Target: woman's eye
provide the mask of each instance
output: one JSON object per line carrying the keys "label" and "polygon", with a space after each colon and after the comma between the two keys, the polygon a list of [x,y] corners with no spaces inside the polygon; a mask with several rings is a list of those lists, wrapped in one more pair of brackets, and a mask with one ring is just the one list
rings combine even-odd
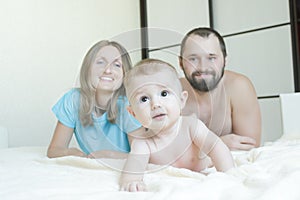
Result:
{"label": "woman's eye", "polygon": [[195,62],[196,60],[196,58],[194,57],[190,57],[188,60],[191,62]]}
{"label": "woman's eye", "polygon": [[161,92],[161,96],[164,97],[165,97],[170,93],[166,90],[165,90]]}
{"label": "woman's eye", "polygon": [[146,102],[150,99],[148,97],[144,96],[140,98],[140,102]]}
{"label": "woman's eye", "polygon": [[105,65],[105,61],[103,60],[97,60],[96,64],[97,63],[99,65]]}
{"label": "woman's eye", "polygon": [[123,66],[119,63],[114,63],[114,66],[120,68]]}

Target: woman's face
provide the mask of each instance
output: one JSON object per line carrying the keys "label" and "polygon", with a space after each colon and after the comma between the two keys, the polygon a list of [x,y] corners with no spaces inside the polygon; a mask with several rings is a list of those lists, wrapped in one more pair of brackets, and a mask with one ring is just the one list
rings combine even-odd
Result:
{"label": "woman's face", "polygon": [[112,92],[118,89],[119,89],[122,84],[124,74],[123,72],[123,68],[121,55],[119,51],[116,47],[112,46],[105,46],[100,49],[96,56],[91,68],[92,76],[91,74],[92,79],[92,83],[95,88],[99,91]]}

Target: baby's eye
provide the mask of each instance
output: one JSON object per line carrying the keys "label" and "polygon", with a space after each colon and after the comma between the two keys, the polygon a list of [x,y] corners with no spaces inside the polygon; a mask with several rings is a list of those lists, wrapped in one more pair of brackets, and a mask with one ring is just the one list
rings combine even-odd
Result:
{"label": "baby's eye", "polygon": [[140,102],[146,102],[150,99],[146,96],[142,96],[141,98],[140,96]]}
{"label": "baby's eye", "polygon": [[165,97],[170,93],[166,90],[165,90],[161,92],[161,96],[164,97]]}

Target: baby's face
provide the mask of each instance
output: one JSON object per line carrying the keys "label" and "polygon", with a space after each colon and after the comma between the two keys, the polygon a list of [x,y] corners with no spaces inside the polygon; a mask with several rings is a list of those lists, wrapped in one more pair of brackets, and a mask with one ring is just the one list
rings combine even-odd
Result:
{"label": "baby's face", "polygon": [[158,131],[168,128],[175,124],[178,119],[180,115],[182,106],[182,102],[181,93],[177,92],[173,90],[169,87],[161,84],[150,83],[144,85],[136,90],[136,91],[130,99],[131,108],[130,108],[133,114],[137,120],[139,120],[142,125],[147,128]]}

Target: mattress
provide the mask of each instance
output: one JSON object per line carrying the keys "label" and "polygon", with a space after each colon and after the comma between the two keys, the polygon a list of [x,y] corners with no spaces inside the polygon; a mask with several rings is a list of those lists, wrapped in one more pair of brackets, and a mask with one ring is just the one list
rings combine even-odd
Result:
{"label": "mattress", "polygon": [[300,200],[300,137],[293,135],[283,135],[285,136],[274,142],[267,143],[260,147],[247,151],[232,151],[236,167],[225,173],[217,171],[213,168],[207,169],[205,174],[170,166],[163,166],[150,165],[144,177],[144,181],[147,186],[147,192],[132,193],[119,190],[118,179],[125,160],[101,159],[93,159],[70,156],[50,159],[46,155],[47,147],[28,147],[8,148],[0,150],[0,200],[7,200],[36,200],[56,200],[61,199],[84,200],[95,199],[99,200],[112,199],[124,200],[131,199],[149,199],[153,200],[176,199],[203,199],[207,200],[220,199],[228,200],[233,199],[241,200],[260,199],[273,199]]}

